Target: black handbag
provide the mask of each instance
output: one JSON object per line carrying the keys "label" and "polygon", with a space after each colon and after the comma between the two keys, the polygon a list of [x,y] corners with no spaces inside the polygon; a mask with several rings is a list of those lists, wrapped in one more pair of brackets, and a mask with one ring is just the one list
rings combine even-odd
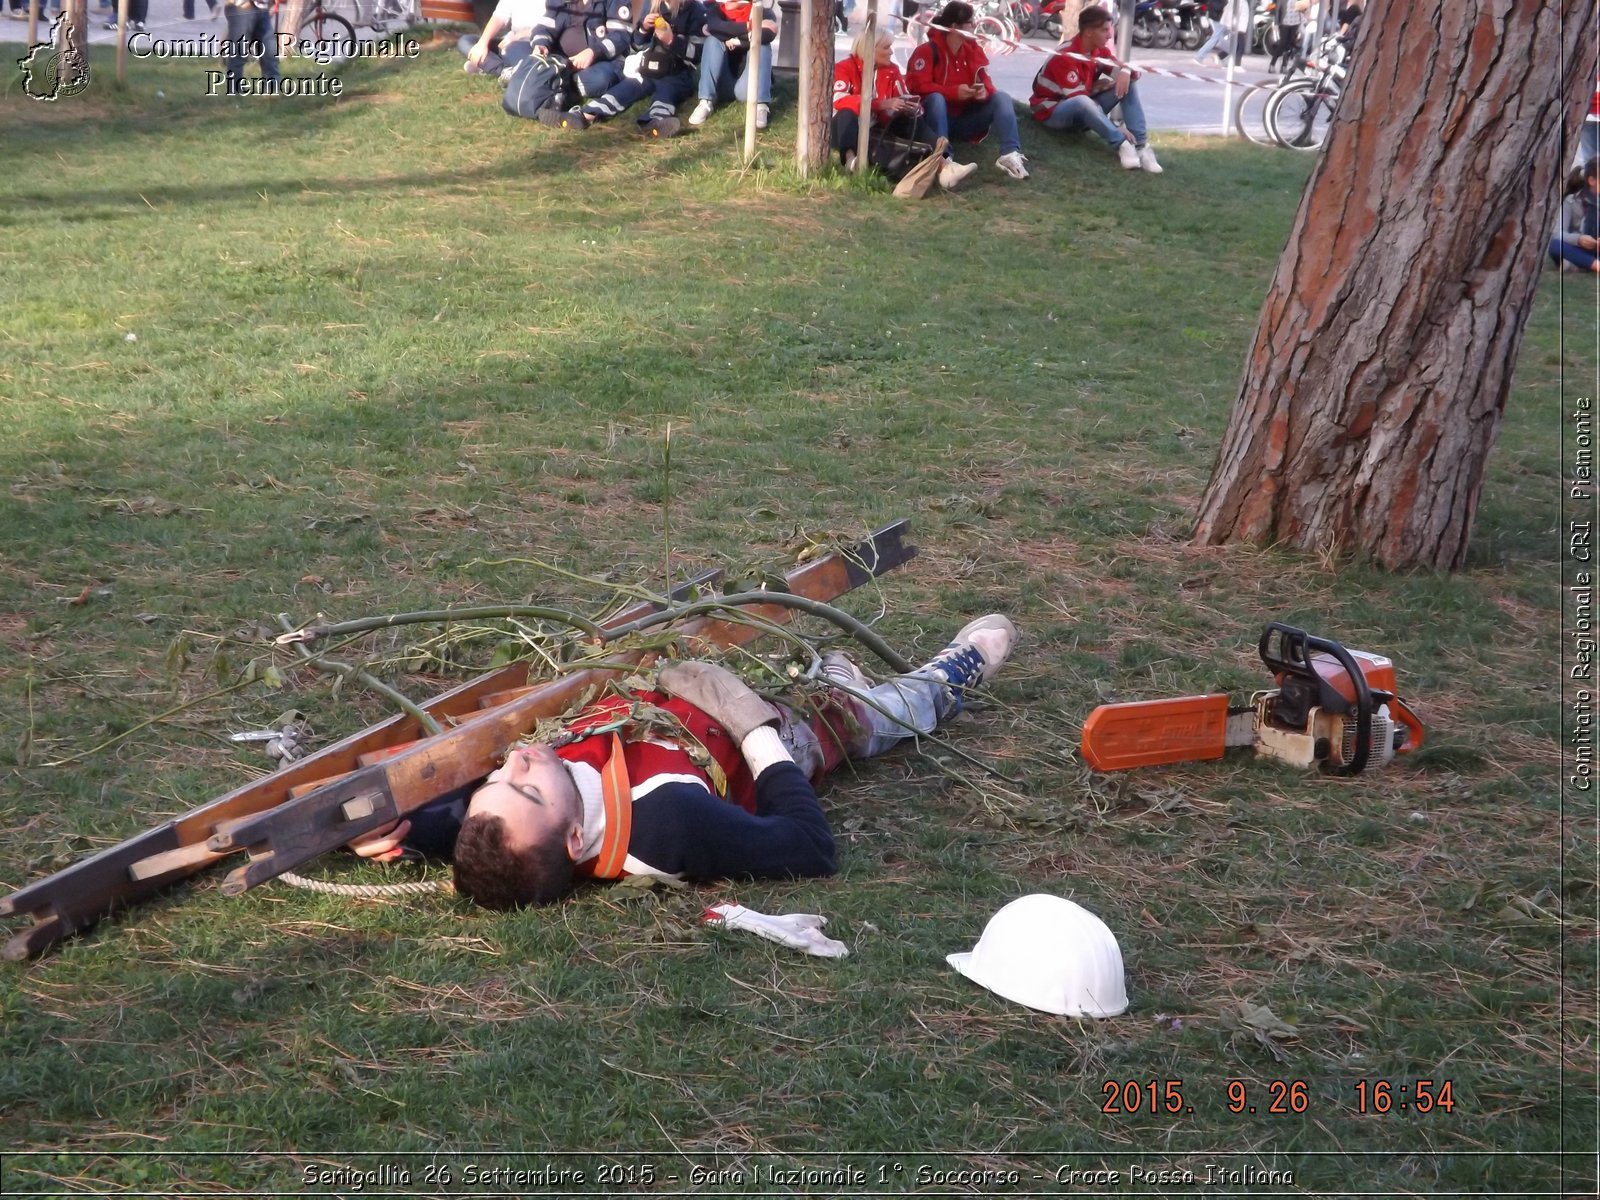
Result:
{"label": "black handbag", "polygon": [[888,177],[889,181],[897,183],[917,165],[934,152],[934,147],[930,144],[911,137],[874,128],[869,134],[868,158],[870,163]]}

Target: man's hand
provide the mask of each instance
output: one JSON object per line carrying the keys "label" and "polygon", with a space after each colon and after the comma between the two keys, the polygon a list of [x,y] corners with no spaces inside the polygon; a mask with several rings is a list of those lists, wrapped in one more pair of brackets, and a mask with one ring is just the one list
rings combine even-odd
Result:
{"label": "man's hand", "polygon": [[957,98],[964,101],[975,99],[977,89],[972,85],[963,83],[957,85]]}
{"label": "man's hand", "polygon": [[1126,96],[1132,81],[1132,73],[1130,68],[1124,66],[1115,74],[1114,91],[1119,100]]}
{"label": "man's hand", "polygon": [[587,48],[570,58],[570,66],[575,71],[582,71],[595,63],[595,53],[592,48]]}
{"label": "man's hand", "polygon": [[745,45],[745,40],[739,37],[731,37],[724,40],[723,44],[728,51],[735,52],[743,49]]}
{"label": "man's hand", "polygon": [[742,743],[747,735],[756,728],[778,721],[777,711],[728,669],[706,662],[688,661],[671,664],[658,673],[658,684],[663,692],[692,704],[725,728],[736,743]]}
{"label": "man's hand", "polygon": [[548,48],[541,45],[535,45],[532,50],[534,56],[541,59],[548,58],[550,53]]}
{"label": "man's hand", "polygon": [[366,833],[348,843],[349,848],[359,856],[380,861],[392,861],[401,857],[403,853],[401,843],[411,827],[409,820],[402,819],[379,829]]}

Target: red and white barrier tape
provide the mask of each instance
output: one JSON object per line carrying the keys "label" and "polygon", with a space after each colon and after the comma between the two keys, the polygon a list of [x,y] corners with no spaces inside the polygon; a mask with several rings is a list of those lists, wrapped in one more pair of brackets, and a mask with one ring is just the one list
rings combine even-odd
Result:
{"label": "red and white barrier tape", "polygon": [[[985,44],[1005,47],[1000,53],[1008,55],[1020,48],[1041,54],[1053,56],[1065,52],[1069,58],[1085,63],[1106,65],[1106,60],[1066,51],[1060,46],[1053,50],[1028,43],[974,30],[955,30],[913,17],[907,20],[907,27],[916,26],[929,30],[937,29],[943,32],[956,32]],[[1114,60],[1118,66],[1128,66],[1141,75],[1154,75],[1226,86],[1249,88],[1275,87],[1281,80],[1276,76],[1268,83],[1250,83],[1191,72],[1179,71],[1147,64]]]}

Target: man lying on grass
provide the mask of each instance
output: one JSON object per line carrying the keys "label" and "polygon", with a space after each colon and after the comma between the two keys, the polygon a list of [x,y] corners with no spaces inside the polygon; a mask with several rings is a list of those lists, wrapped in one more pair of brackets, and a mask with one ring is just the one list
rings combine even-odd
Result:
{"label": "man lying on grass", "polygon": [[735,877],[768,878],[824,876],[837,871],[832,833],[812,785],[846,758],[875,757],[902,739],[927,732],[960,711],[966,688],[991,679],[1010,653],[1017,632],[1009,619],[996,613],[970,622],[942,652],[916,671],[876,686],[842,653],[825,654],[821,674],[834,685],[821,704],[806,710],[766,702],[728,670],[711,663],[673,663],[658,674],[659,691],[606,697],[568,721],[562,744],[519,747],[466,799],[446,796],[387,830],[373,833],[353,844],[362,856],[388,860],[408,849],[453,858],[456,889],[482,906],[499,910],[557,901],[583,879],[652,874],[696,881]]}

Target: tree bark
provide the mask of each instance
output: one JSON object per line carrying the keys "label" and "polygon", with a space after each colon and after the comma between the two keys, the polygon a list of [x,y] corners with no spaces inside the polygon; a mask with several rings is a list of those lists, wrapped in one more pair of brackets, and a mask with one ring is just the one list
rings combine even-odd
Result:
{"label": "tree bark", "polygon": [[[1064,0],[1060,13],[1061,29],[1060,42],[1066,42],[1075,37],[1078,31],[1078,21],[1082,10],[1085,6],[1086,0]],[[1126,9],[1130,21],[1133,10],[1133,5],[1129,4]]]}
{"label": "tree bark", "polygon": [[80,56],[79,60],[87,71],[89,41],[88,0],[65,0],[63,7],[65,18],[62,28],[62,38],[59,49],[64,59],[69,52],[69,47]]}
{"label": "tree bark", "polygon": [[1562,131],[1574,129],[1592,94],[1597,59],[1594,0],[1421,0],[1370,4],[1342,99],[1320,161],[1311,175],[1260,317],[1245,374],[1212,476],[1200,503],[1195,539],[1202,544],[1283,542],[1314,551],[1356,552],[1390,568],[1463,566],[1489,451],[1496,437],[1560,190]]}
{"label": "tree bark", "polygon": [[831,92],[832,0],[802,0],[798,31],[800,42],[797,58],[799,82],[799,105],[796,149],[797,167],[802,178],[818,173],[825,167],[828,156],[828,122]]}

